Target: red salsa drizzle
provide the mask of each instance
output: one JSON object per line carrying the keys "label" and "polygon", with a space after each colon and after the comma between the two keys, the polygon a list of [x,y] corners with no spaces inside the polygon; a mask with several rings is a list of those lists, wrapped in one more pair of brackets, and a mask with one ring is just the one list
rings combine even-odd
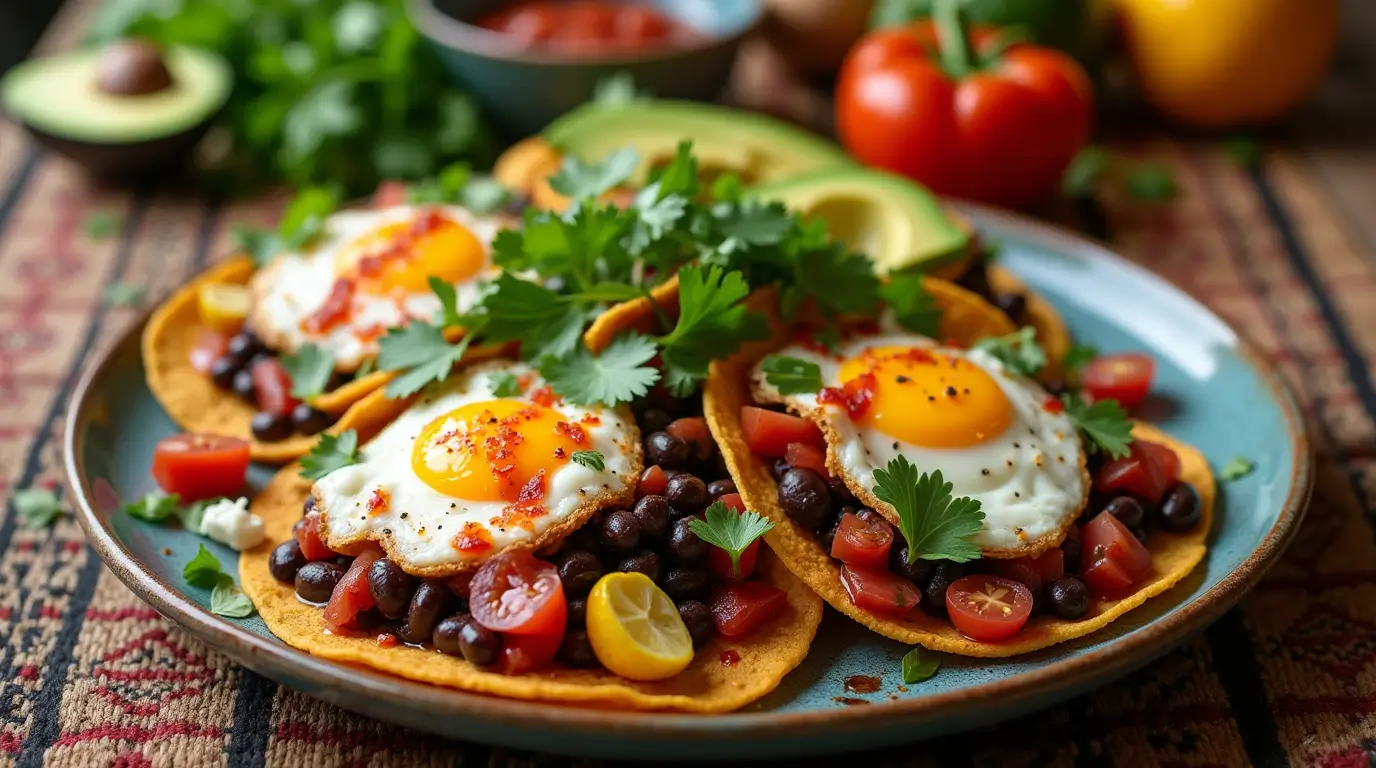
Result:
{"label": "red salsa drizzle", "polygon": [[468,555],[475,555],[485,553],[493,548],[493,539],[489,530],[480,524],[471,521],[465,523],[462,531],[453,537],[452,546],[458,551]]}
{"label": "red salsa drizzle", "polygon": [[520,489],[516,501],[502,509],[502,513],[490,520],[491,524],[502,529],[517,527],[533,532],[534,528],[533,520],[546,514],[546,510],[543,504],[546,494],[546,480],[545,471],[541,469]]}
{"label": "red salsa drizzle", "polygon": [[516,3],[479,18],[477,24],[483,28],[500,33],[523,48],[538,48],[565,53],[593,54],[626,52],[664,47],[681,47],[697,37],[691,28],[667,16],[648,4],[599,0],[575,0],[563,2],[548,0],[530,0]]}
{"label": "red salsa drizzle", "polygon": [[852,420],[862,419],[870,406],[877,383],[875,374],[870,371],[844,383],[840,388],[832,387],[823,388],[818,394],[818,402],[824,405],[834,405],[844,408]]}
{"label": "red salsa drizzle", "polygon": [[347,320],[351,310],[355,284],[352,279],[343,277],[336,279],[325,302],[316,311],[301,322],[301,329],[307,333],[318,334],[327,332]]}
{"label": "red salsa drizzle", "polygon": [[1065,409],[1064,404],[1061,400],[1053,395],[1045,395],[1042,405],[1044,410],[1049,413],[1056,414],[1063,413]]}

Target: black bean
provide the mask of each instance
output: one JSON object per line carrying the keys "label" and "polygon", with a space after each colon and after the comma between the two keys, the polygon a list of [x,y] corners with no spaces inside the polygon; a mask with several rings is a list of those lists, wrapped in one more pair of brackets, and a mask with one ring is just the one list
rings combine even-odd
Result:
{"label": "black bean", "polygon": [[352,564],[355,558],[353,556],[345,555],[337,555],[330,561],[346,569],[348,569]]}
{"label": "black bean", "polygon": [[580,528],[565,538],[561,546],[561,551],[566,553],[578,550],[587,550],[595,552],[599,548],[598,535],[601,525],[601,518],[594,518],[594,522]]}
{"label": "black bean", "polygon": [[1073,576],[1064,576],[1050,583],[1046,589],[1046,601],[1050,612],[1059,618],[1069,620],[1077,620],[1083,617],[1088,609],[1090,601],[1090,593],[1083,581]]}
{"label": "black bean", "polygon": [[298,433],[304,435],[314,435],[323,431],[333,423],[333,417],[326,413],[315,409],[305,402],[297,404],[293,409],[290,416],[293,428]]}
{"label": "black bean", "polygon": [[737,487],[733,480],[726,478],[713,481],[707,485],[709,501],[716,501],[721,497],[729,494],[738,493]]}
{"label": "black bean", "polygon": [[406,622],[399,636],[404,642],[420,644],[430,639],[434,629],[441,617],[452,611],[457,601],[446,583],[442,580],[425,580],[417,587],[406,614]]}
{"label": "black bean", "polygon": [[281,543],[272,551],[269,561],[269,570],[273,577],[280,582],[293,584],[297,573],[308,562],[304,556],[296,539],[293,537]]}
{"label": "black bean", "polygon": [[622,552],[634,550],[639,546],[641,535],[639,522],[631,512],[619,509],[607,513],[603,519],[599,533],[599,543],[606,550],[616,552]]}
{"label": "black bean", "polygon": [[1178,533],[1190,530],[1199,524],[1202,517],[1202,510],[1198,494],[1191,484],[1183,482],[1177,482],[1167,489],[1157,510],[1156,516],[1162,528],[1168,531]]}
{"label": "black bean", "polygon": [[376,560],[370,567],[367,575],[370,592],[379,611],[389,619],[399,619],[406,615],[420,581],[417,577],[404,572],[401,567],[386,557]]}
{"label": "black bean", "polygon": [[1067,574],[1078,574],[1081,566],[1082,544],[1080,540],[1067,537],[1062,542],[1060,546],[1063,553],[1064,569]]}
{"label": "black bean", "polygon": [[283,440],[291,436],[293,431],[292,425],[288,415],[275,415],[262,411],[254,413],[251,423],[251,431],[255,439],[261,442],[275,442]]}
{"label": "black bean", "polygon": [[444,654],[459,657],[463,656],[459,640],[461,632],[466,625],[471,622],[471,618],[466,614],[457,614],[448,617],[437,623],[432,633],[431,641],[435,648]]}
{"label": "black bean", "polygon": [[399,622],[390,621],[375,608],[368,608],[356,614],[353,624],[353,628],[360,632],[371,634],[392,633],[399,628]]}
{"label": "black bean", "polygon": [[1131,529],[1142,525],[1145,515],[1145,511],[1142,505],[1136,498],[1129,496],[1117,496],[1109,501],[1104,507],[1104,511],[1108,511],[1113,515],[1125,526]]}
{"label": "black bean", "polygon": [[665,593],[676,601],[702,597],[708,585],[708,577],[705,572],[694,568],[676,567],[669,570],[664,576],[661,586]]}
{"label": "black bean", "polygon": [[665,490],[665,497],[676,512],[682,515],[692,515],[702,511],[707,505],[709,498],[706,484],[698,477],[688,474],[680,474],[670,479]]}
{"label": "black bean", "polygon": [[658,554],[649,550],[643,550],[622,560],[617,565],[616,570],[622,572],[639,572],[647,576],[653,581],[658,581],[662,572],[661,560]]}
{"label": "black bean", "polygon": [[564,592],[571,597],[581,597],[589,592],[603,574],[603,567],[599,557],[586,550],[573,550],[564,554],[559,560],[558,569]]}
{"label": "black bean", "polygon": [[823,528],[819,529],[818,538],[824,552],[829,556],[834,542],[835,537],[839,531],[840,521],[844,514],[854,512],[853,508],[849,507],[842,507],[839,514],[835,515],[828,524],[824,524]]}
{"label": "black bean", "polygon": [[677,603],[679,614],[692,638],[694,647],[700,647],[710,641],[716,632],[716,627],[711,613],[704,603],[691,599],[682,601]]}
{"label": "black bean", "polygon": [[831,506],[830,494],[826,481],[815,471],[805,468],[794,468],[785,472],[780,481],[778,497],[781,508],[792,520],[806,528],[813,529],[820,527],[824,522]]}
{"label": "black bean", "polygon": [[706,555],[708,547],[689,527],[692,518],[685,517],[675,521],[671,527],[668,548],[668,553],[671,559],[679,563],[690,564],[699,561]]}
{"label": "black bean", "polygon": [[992,289],[988,282],[986,268],[982,261],[974,262],[956,282],[961,286],[987,299],[992,295]]}
{"label": "black bean", "polygon": [[645,496],[636,502],[631,511],[639,523],[641,537],[644,542],[656,542],[661,541],[667,532],[673,510],[668,500],[663,496],[653,494]]}
{"label": "black bean", "polygon": [[1020,323],[1025,317],[1027,305],[1025,294],[1016,292],[996,294],[993,298],[993,303],[1016,323]]}
{"label": "black bean", "polygon": [[773,460],[770,466],[771,473],[776,482],[780,481],[784,474],[791,468],[786,459],[781,457]]}
{"label": "black bean", "polygon": [[688,461],[690,457],[690,449],[686,441],[663,431],[649,433],[644,442],[645,463],[650,464],[656,464],[667,470],[673,468],[682,468]]}
{"label": "black bean", "polygon": [[215,359],[210,365],[208,373],[215,386],[228,391],[232,388],[235,375],[243,369],[238,361],[226,355]]}
{"label": "black bean", "polygon": [[580,630],[571,630],[565,634],[557,655],[558,660],[569,667],[590,669],[599,668],[601,664],[596,656],[586,631]]}
{"label": "black bean", "polygon": [[895,541],[890,550],[889,565],[889,570],[896,575],[920,585],[926,583],[931,577],[934,565],[932,560],[917,559],[909,564],[907,559],[909,550],[907,543],[901,543],[901,537],[895,537]]}
{"label": "black bean", "polygon": [[225,353],[242,364],[247,362],[257,354],[264,351],[264,347],[261,341],[249,331],[243,330],[229,339]]}
{"label": "black bean", "polygon": [[256,387],[253,380],[251,372],[246,369],[241,369],[234,374],[230,388],[234,395],[244,402],[251,405],[256,403]]}
{"label": "black bean", "polygon": [[843,479],[839,477],[833,477],[828,480],[828,487],[830,494],[832,504],[847,505],[856,504],[857,500]]}
{"label": "black bean", "polygon": [[963,564],[948,561],[942,561],[935,564],[931,577],[923,588],[923,596],[921,604],[928,613],[937,616],[944,616],[947,612],[946,602],[945,598],[947,590],[952,583],[964,575],[964,568]]}
{"label": "black bean", "polygon": [[570,629],[579,629],[585,627],[586,621],[587,600],[584,598],[577,598],[568,600],[567,607],[567,615],[566,626]]}
{"label": "black bean", "polygon": [[495,632],[482,626],[477,621],[469,620],[461,628],[458,635],[459,649],[464,659],[476,665],[482,666],[489,665],[497,661],[501,653],[502,645],[501,637]]}
{"label": "black bean", "polygon": [[643,434],[649,434],[661,432],[673,421],[673,417],[667,412],[660,408],[651,407],[646,409],[638,420],[638,425]]}
{"label": "black bean", "polygon": [[298,569],[294,579],[295,591],[305,601],[315,603],[323,603],[328,602],[335,588],[346,572],[346,568],[337,564],[323,561],[310,562]]}

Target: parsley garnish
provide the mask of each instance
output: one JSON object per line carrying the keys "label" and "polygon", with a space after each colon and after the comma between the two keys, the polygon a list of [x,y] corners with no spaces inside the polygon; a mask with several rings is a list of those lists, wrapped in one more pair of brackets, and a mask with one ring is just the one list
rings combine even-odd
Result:
{"label": "parsley garnish", "polygon": [[1091,345],[1077,343],[1072,344],[1062,360],[1062,367],[1066,376],[1072,376],[1077,375],[1080,369],[1099,355],[1099,350]]}
{"label": "parsley garnish", "polygon": [[1011,334],[1000,337],[990,337],[982,339],[975,345],[975,349],[981,350],[1001,361],[1007,370],[1017,375],[1028,376],[1035,376],[1047,365],[1047,355],[1035,338],[1036,332],[1033,327],[1027,326]]}
{"label": "parsley garnish", "polygon": [[180,498],[178,494],[169,494],[156,491],[147,494],[137,501],[125,503],[122,510],[131,516],[147,521],[160,523],[178,514],[180,509]]}
{"label": "parsley garnish", "polygon": [[979,501],[966,497],[954,498],[951,493],[953,484],[945,482],[941,472],[919,474],[917,468],[901,455],[889,461],[886,469],[875,469],[874,495],[893,507],[899,518],[899,527],[908,545],[908,561],[945,559],[957,562],[965,562],[980,558],[982,551],[968,540],[980,530],[985,516]]}
{"label": "parsley garnish", "polygon": [[571,460],[576,463],[599,472],[605,470],[605,460],[604,455],[597,451],[575,451],[571,456]]}
{"label": "parsley garnish", "polygon": [[426,179],[411,185],[407,190],[407,202],[411,204],[447,204],[460,205],[475,213],[484,214],[497,210],[510,198],[510,192],[501,183],[489,177],[472,175],[470,166],[464,162],[457,162],[445,167],[435,177]]}
{"label": "parsley garnish", "polygon": [[24,528],[33,530],[50,527],[64,512],[61,503],[52,490],[41,488],[29,488],[14,492],[13,498],[14,507]]}
{"label": "parsley garnish", "polygon": [[300,476],[310,480],[317,480],[338,469],[357,463],[358,457],[358,437],[355,430],[350,429],[342,432],[337,436],[326,433],[322,434],[309,453],[301,459],[301,467]]}
{"label": "parsley garnish", "polygon": [[595,198],[628,180],[640,161],[634,149],[627,148],[615,152],[600,163],[585,163],[574,155],[566,155],[558,172],[548,179],[550,186],[557,192],[574,199]]}
{"label": "parsley garnish", "polygon": [[450,344],[445,338],[441,329],[423,321],[414,320],[406,325],[392,328],[379,340],[378,369],[389,371],[405,371],[387,384],[386,393],[389,398],[407,397],[431,382],[444,380],[455,365],[465,354],[473,338],[472,334],[467,334],[455,344]]}
{"label": "parsley garnish", "polygon": [[113,235],[119,230],[120,220],[112,211],[93,211],[85,217],[82,227],[85,235],[92,240],[99,240],[107,238]]}
{"label": "parsley garnish", "polygon": [[1124,181],[1127,192],[1132,199],[1143,202],[1158,203],[1166,202],[1174,198],[1178,191],[1172,172],[1168,166],[1161,164],[1146,164],[1134,167],[1128,173]]}
{"label": "parsley garnish", "polygon": [[1084,435],[1092,450],[1104,450],[1111,458],[1123,458],[1130,454],[1132,424],[1120,404],[1114,399],[1099,400],[1090,405],[1076,395],[1068,393],[1061,396],[1066,415],[1077,429]]}
{"label": "parsley garnish", "polygon": [[935,299],[923,287],[921,275],[913,274],[894,274],[880,288],[880,297],[892,310],[898,323],[908,330],[933,338],[939,338],[939,326],[942,312]]}
{"label": "parsley garnish", "polygon": [[901,679],[904,684],[913,684],[925,681],[933,676],[940,666],[940,658],[933,652],[919,647],[915,647],[903,657],[901,664]]}
{"label": "parsley garnish", "polygon": [[518,396],[521,392],[521,388],[519,382],[518,377],[511,373],[506,371],[500,371],[490,375],[490,380],[494,396],[504,398]]}
{"label": "parsley garnish", "polygon": [[211,589],[211,611],[218,615],[233,618],[243,618],[253,615],[255,609],[251,601],[236,585],[232,576],[224,572],[219,562],[204,545],[200,545],[198,552],[184,567],[183,575],[187,582],[194,586]]}
{"label": "parsley garnish", "polygon": [[679,397],[686,397],[706,375],[708,363],[712,360],[724,358],[735,352],[744,342],[768,338],[769,331],[764,316],[747,310],[743,303],[751,289],[739,272],[725,272],[715,265],[706,269],[690,266],[679,270],[679,316],[673,331],[657,340],[664,350],[662,355],[667,383],[672,394]]}
{"label": "parsley garnish", "polygon": [[300,191],[286,209],[276,231],[267,231],[244,227],[237,228],[232,232],[239,247],[249,255],[258,266],[264,266],[282,252],[302,250],[308,246],[322,233],[325,221],[337,208],[339,203],[338,194],[332,188],[316,187],[306,187]]}
{"label": "parsley garnish", "polygon": [[766,381],[784,395],[801,394],[812,394],[818,392],[822,387],[820,366],[815,363],[787,356],[771,355],[761,360],[761,369],[765,374]]}
{"label": "parsley garnish", "polygon": [[1090,145],[1084,148],[1078,153],[1064,173],[1061,183],[1062,191],[1065,196],[1073,198],[1088,197],[1092,195],[1098,182],[1109,172],[1114,163],[1114,154],[1103,146]]}
{"label": "parsley garnish", "polygon": [[283,367],[292,381],[291,395],[302,400],[308,400],[323,392],[328,385],[334,370],[334,357],[331,352],[312,343],[305,343],[293,354],[284,354],[279,357]]}
{"label": "parsley garnish", "polygon": [[1245,457],[1239,455],[1232,458],[1228,463],[1224,465],[1220,471],[1220,477],[1225,481],[1236,481],[1250,474],[1255,468],[1255,462]]}
{"label": "parsley garnish", "polygon": [[585,347],[580,346],[574,353],[561,357],[547,357],[540,370],[548,384],[557,394],[573,403],[589,405],[599,403],[610,406],[631,401],[647,393],[660,376],[659,371],[648,364],[658,351],[654,339],[632,332],[619,335],[596,357]]}
{"label": "parsley garnish", "polygon": [[106,306],[125,307],[139,307],[143,302],[145,291],[144,287],[137,284],[125,282],[115,282],[106,286],[102,295],[103,301]]}
{"label": "parsley garnish", "polygon": [[738,514],[720,501],[715,501],[707,508],[702,519],[694,518],[690,520],[689,527],[700,539],[727,552],[732,561],[733,575],[738,578],[740,574],[739,562],[743,553],[754,541],[773,529],[774,524],[754,511],[746,510]]}
{"label": "parsley garnish", "polygon": [[219,583],[221,577],[226,576],[222,571],[219,561],[202,543],[196,555],[185,565],[183,572],[185,580],[192,585],[204,588],[212,588]]}

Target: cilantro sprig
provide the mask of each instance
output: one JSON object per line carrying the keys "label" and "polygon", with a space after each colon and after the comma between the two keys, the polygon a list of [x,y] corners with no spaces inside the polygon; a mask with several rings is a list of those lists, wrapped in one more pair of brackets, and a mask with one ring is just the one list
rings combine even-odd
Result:
{"label": "cilantro sprig", "polygon": [[307,187],[300,190],[284,212],[276,230],[263,230],[243,227],[235,229],[233,233],[240,248],[249,254],[258,266],[264,266],[283,252],[298,251],[311,245],[323,231],[326,218],[339,207],[339,194],[333,187]]}
{"label": "cilantro sprig", "polygon": [[1129,455],[1132,441],[1132,424],[1126,412],[1115,399],[1102,399],[1089,404],[1075,393],[1062,394],[1065,413],[1077,430],[1081,432],[1092,450],[1102,450],[1112,458],[1123,458]]}
{"label": "cilantro sprig", "polygon": [[898,323],[908,330],[928,337],[939,338],[939,328],[942,312],[935,299],[923,286],[921,274],[893,274],[879,289],[880,298],[891,308]]}
{"label": "cilantro sprig", "polygon": [[33,530],[50,527],[65,512],[60,501],[52,490],[44,488],[27,488],[15,492],[13,496],[14,507],[24,528]]}
{"label": "cilantro sprig", "polygon": [[500,398],[515,397],[521,393],[521,387],[517,376],[507,371],[499,371],[491,375],[490,380],[493,395]]}
{"label": "cilantro sprig", "polygon": [[358,436],[355,430],[351,429],[342,432],[337,436],[326,433],[322,434],[310,453],[302,458],[300,476],[310,480],[317,480],[338,469],[357,463],[358,459]]}
{"label": "cilantro sprig", "polygon": [[899,527],[908,545],[908,563],[920,559],[966,562],[980,558],[981,550],[968,540],[980,530],[985,516],[979,501],[966,497],[952,497],[953,484],[945,481],[939,470],[929,474],[921,472],[903,456],[899,455],[890,461],[885,469],[875,469],[874,495],[893,507],[899,518]]}
{"label": "cilantro sprig", "polygon": [[1239,455],[1234,457],[1220,469],[1219,475],[1222,480],[1230,482],[1241,479],[1252,473],[1255,469],[1256,463],[1252,460],[1244,456]]}
{"label": "cilantro sprig", "polygon": [[232,576],[224,572],[219,561],[204,545],[200,545],[197,554],[184,566],[183,577],[190,585],[211,589],[211,611],[218,615],[233,618],[246,618],[256,612],[253,603],[236,585]]}
{"label": "cilantro sprig", "polygon": [[1013,333],[999,337],[987,337],[976,343],[975,348],[991,355],[1002,363],[1008,371],[1021,376],[1034,376],[1041,372],[1048,362],[1046,352],[1036,340],[1036,329],[1030,326],[1026,326]]}
{"label": "cilantro sprig", "polygon": [[605,458],[603,454],[597,451],[575,451],[570,457],[573,462],[596,471],[600,472],[605,469]]}
{"label": "cilantro sprig", "polygon": [[292,382],[291,395],[296,398],[308,401],[323,392],[326,388],[334,371],[335,361],[333,353],[313,343],[305,343],[293,354],[284,354],[280,356],[282,365]]}
{"label": "cilantro sprig", "polygon": [[764,358],[760,364],[761,371],[764,372],[766,381],[784,395],[817,393],[822,387],[821,370],[819,365],[813,362],[786,356],[772,355]]}
{"label": "cilantro sprig", "polygon": [[203,533],[202,522],[206,508],[224,498],[220,497],[198,501],[183,506],[179,495],[153,491],[136,500],[123,504],[123,511],[130,516],[149,522],[162,523],[170,519],[177,519],[186,530],[197,533]]}
{"label": "cilantro sprig", "polygon": [[940,657],[934,652],[918,646],[911,649],[903,658],[901,662],[901,679],[904,684],[913,684],[925,681],[935,675],[940,666]]}
{"label": "cilantro sprig", "polygon": [[704,517],[690,520],[689,527],[700,539],[727,552],[732,562],[733,576],[740,577],[740,557],[753,542],[774,528],[774,524],[754,511],[746,510],[739,513],[729,509],[720,501],[715,501],[705,510]]}

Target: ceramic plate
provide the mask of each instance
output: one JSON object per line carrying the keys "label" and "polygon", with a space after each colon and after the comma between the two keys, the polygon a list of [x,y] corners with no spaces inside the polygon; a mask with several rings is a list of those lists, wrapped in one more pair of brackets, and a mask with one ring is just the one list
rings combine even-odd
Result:
{"label": "ceramic plate", "polygon": [[[170,620],[250,668],[288,686],[367,715],[462,739],[530,749],[616,758],[773,758],[875,747],[961,730],[1042,708],[1117,678],[1164,653],[1233,606],[1277,557],[1298,527],[1311,488],[1311,454],[1295,402],[1269,367],[1243,348],[1234,332],[1211,312],[1155,276],[1070,233],[987,209],[965,208],[982,233],[1003,244],[1002,261],[1058,307],[1078,339],[1106,351],[1147,350],[1158,360],[1155,392],[1170,406],[1150,415],[1162,428],[1199,447],[1217,468],[1239,453],[1256,461],[1256,471],[1240,481],[1224,483],[1207,559],[1180,585],[1088,638],[1015,659],[991,662],[947,657],[935,678],[899,691],[899,661],[907,648],[865,631],[832,611],[827,614],[808,659],[769,697],[738,713],[714,716],[599,711],[486,697],[414,683],[314,658],[278,642],[259,619],[229,620],[210,613],[208,591],[187,586],[179,574],[203,538],[147,523],[118,512],[119,500],[135,498],[155,488],[148,472],[156,440],[178,431],[144,385],[136,327],[89,367],[67,419],[66,462],[72,497],[91,544],[117,576]],[[846,693],[842,681],[855,674],[882,675],[882,688],[874,694]],[[235,553],[211,543],[221,562],[235,563]],[[267,468],[254,468],[250,479],[259,485],[271,475]]]}

